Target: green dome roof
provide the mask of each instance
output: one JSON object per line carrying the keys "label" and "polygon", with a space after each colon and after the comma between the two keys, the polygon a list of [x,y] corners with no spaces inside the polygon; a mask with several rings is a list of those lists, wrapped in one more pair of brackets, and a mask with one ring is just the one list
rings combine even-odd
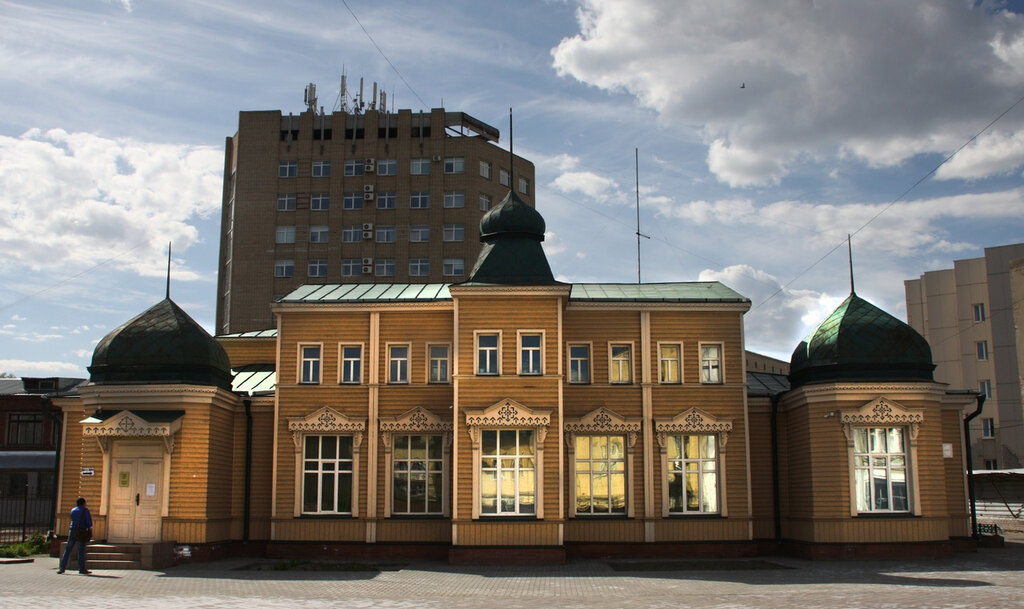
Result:
{"label": "green dome roof", "polygon": [[169,297],[117,328],[101,340],[94,351],[92,362],[89,367],[90,379],[94,384],[178,383],[217,386],[231,391],[230,361],[223,347],[177,305]]}
{"label": "green dome roof", "polygon": [[500,205],[487,212],[480,220],[480,239],[483,245],[475,265],[465,284],[534,285],[559,285],[553,276],[541,244],[544,239],[545,223],[542,216],[510,190]]}
{"label": "green dome roof", "polygon": [[543,241],[546,227],[543,217],[532,207],[527,204],[511,190],[501,203],[487,212],[481,219],[480,224],[481,241],[487,242],[492,240],[499,235],[515,235],[532,238]]}
{"label": "green dome roof", "polygon": [[793,388],[804,384],[845,380],[881,380],[932,381],[934,367],[929,346],[926,340],[910,326],[853,293],[803,341],[797,346],[791,358],[789,379]]}

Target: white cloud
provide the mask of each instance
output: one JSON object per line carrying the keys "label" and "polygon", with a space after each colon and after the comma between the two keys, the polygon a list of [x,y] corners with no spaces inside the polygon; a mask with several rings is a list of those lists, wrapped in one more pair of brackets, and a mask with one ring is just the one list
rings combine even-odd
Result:
{"label": "white cloud", "polygon": [[936,172],[935,177],[941,180],[960,179],[981,179],[992,175],[1012,172],[1024,164],[1024,130],[1011,134],[1000,132],[985,134],[960,152]]}
{"label": "white cloud", "polygon": [[24,321],[28,318],[19,315],[17,314],[13,314],[10,319],[13,321]]}
{"label": "white cloud", "polygon": [[81,375],[84,371],[82,366],[74,363],[57,361],[34,361],[15,359],[0,359],[0,371],[11,373],[21,377],[38,377],[72,375]]}
{"label": "white cloud", "polygon": [[545,232],[545,239],[543,243],[544,252],[546,256],[555,256],[562,253],[566,250],[566,244],[560,239],[556,233],[549,231]]}
{"label": "white cloud", "polygon": [[[992,3],[950,2],[939,0],[810,3],[793,0],[632,0],[583,0],[577,16],[580,32],[564,39],[551,51],[557,73],[609,91],[627,93],[669,122],[694,126],[708,147],[707,164],[718,179],[734,187],[778,183],[798,160],[853,156],[872,166],[893,166],[919,153],[950,152],[1015,100],[1024,81],[1024,18]],[[1019,166],[1023,163],[1016,145],[991,149],[991,167]],[[1007,116],[1003,123],[1020,122],[1020,117]]]}
{"label": "white cloud", "polygon": [[[69,270],[94,265],[113,258],[112,265],[145,276],[161,276],[166,270],[166,243],[173,242],[175,252],[183,252],[200,238],[194,222],[220,210],[223,153],[208,147],[168,145],[107,138],[87,133],[70,133],[57,129],[45,131],[34,129],[17,138],[0,136],[0,241],[5,243],[6,264],[36,271],[65,273]],[[196,273],[176,265],[175,280],[197,279]]]}
{"label": "white cloud", "polygon": [[578,192],[586,197],[591,201],[606,204],[620,202],[622,194],[617,183],[613,179],[601,176],[589,171],[569,171],[561,174],[551,183],[554,188],[564,193]]}
{"label": "white cloud", "polygon": [[64,338],[64,335],[58,334],[42,334],[35,332],[16,336],[14,339],[19,341],[36,343],[49,341],[52,340],[56,340]]}

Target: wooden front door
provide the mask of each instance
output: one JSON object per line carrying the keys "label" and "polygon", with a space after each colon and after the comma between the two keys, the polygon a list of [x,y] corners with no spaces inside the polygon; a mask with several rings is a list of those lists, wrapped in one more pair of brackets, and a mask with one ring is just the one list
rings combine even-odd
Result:
{"label": "wooden front door", "polygon": [[108,540],[117,543],[151,543],[161,540],[161,516],[163,481],[163,458],[119,456],[112,459],[112,470],[110,494],[110,508],[108,512]]}

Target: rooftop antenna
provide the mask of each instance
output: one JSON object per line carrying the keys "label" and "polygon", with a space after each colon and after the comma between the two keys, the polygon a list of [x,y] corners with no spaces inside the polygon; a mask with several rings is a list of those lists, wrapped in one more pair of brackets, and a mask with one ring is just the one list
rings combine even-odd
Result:
{"label": "rooftop antenna", "polygon": [[855,295],[854,282],[854,278],[852,256],[852,247],[851,236],[852,235],[848,234],[848,255],[849,265],[850,281],[851,295]]}
{"label": "rooftop antenna", "polygon": [[310,83],[305,87],[304,100],[307,106],[307,109],[316,114],[317,104],[316,87],[315,83]]}
{"label": "rooftop antenna", "polygon": [[170,283],[171,261],[171,243],[169,240],[168,247],[168,259],[167,264],[166,285],[166,289],[165,298],[170,300]]}
{"label": "rooftop antenna", "polygon": [[513,191],[515,181],[514,178],[514,159],[513,146],[514,142],[513,133],[513,126],[512,107],[509,108],[509,149],[510,159],[509,182],[510,191]]}
{"label": "rooftop antenna", "polygon": [[341,78],[341,88],[340,92],[341,102],[341,111],[346,114],[348,110],[347,97],[347,76],[344,71],[344,65],[343,67],[343,72]]}
{"label": "rooftop antenna", "polygon": [[640,230],[640,213],[638,160],[638,148],[635,148],[635,171],[636,193],[636,216],[637,256],[637,272],[638,284],[642,283],[641,276],[641,237],[650,239],[649,235],[643,234]]}

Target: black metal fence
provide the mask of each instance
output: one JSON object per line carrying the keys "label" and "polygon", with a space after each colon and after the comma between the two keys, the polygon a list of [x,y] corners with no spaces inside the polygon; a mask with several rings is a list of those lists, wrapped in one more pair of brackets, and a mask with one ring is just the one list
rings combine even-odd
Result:
{"label": "black metal fence", "polygon": [[29,497],[27,493],[22,496],[6,497],[0,498],[0,545],[27,541],[29,536],[35,533],[46,535],[49,531],[53,506],[52,498]]}

